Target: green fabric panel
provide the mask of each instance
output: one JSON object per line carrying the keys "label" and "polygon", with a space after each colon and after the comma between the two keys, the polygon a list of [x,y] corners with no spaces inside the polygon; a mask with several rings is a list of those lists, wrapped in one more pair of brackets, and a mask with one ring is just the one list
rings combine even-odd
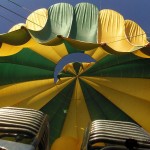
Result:
{"label": "green fabric panel", "polygon": [[21,65],[13,64],[4,63],[0,63],[0,85],[4,85],[9,84],[21,82],[34,80],[45,79],[52,78],[53,76],[53,72],[51,71],[41,69],[32,67],[25,66]]}
{"label": "green fabric panel", "polygon": [[68,71],[62,71],[61,73],[62,75],[60,76],[65,77],[71,77],[76,76],[74,74]]}
{"label": "green fabric panel", "polygon": [[73,40],[74,39],[87,42],[97,43],[97,37],[98,19],[98,15],[99,11],[97,7],[95,5],[88,3],[80,3],[76,5],[74,9],[74,13],[72,26],[70,36]]}
{"label": "green fabric panel", "polygon": [[99,74],[102,74],[99,76],[103,76],[107,77],[105,76],[114,77],[123,77],[138,78],[150,78],[150,70],[149,65],[145,64],[144,65],[142,61],[141,63],[136,62],[132,64],[130,64],[122,65],[106,69],[99,72],[98,70],[97,74],[101,73]]}
{"label": "green fabric panel", "polygon": [[122,77],[139,78],[149,78],[150,76],[150,69],[149,67],[150,63],[150,59],[145,59],[138,57],[137,57],[132,54],[128,55],[118,55],[120,56],[111,55],[107,56],[100,61],[84,73],[83,75],[94,76],[114,77]]}
{"label": "green fabric panel", "polygon": [[113,66],[109,68],[105,68],[100,70],[97,70],[97,71],[90,74],[88,74],[92,76],[96,76],[113,77],[122,77],[139,78],[150,78],[150,69],[149,64],[150,66],[150,60],[148,59],[144,59],[142,60],[137,60],[127,63],[119,65]]}
{"label": "green fabric panel", "polygon": [[68,54],[73,53],[84,53],[84,51],[78,49],[73,47],[73,46],[66,41],[64,40],[63,42],[65,45],[68,52]]}
{"label": "green fabric panel", "polygon": [[74,63],[73,64],[74,69],[76,72],[76,74],[78,74],[81,66],[83,69],[82,63],[76,62]]}
{"label": "green fabric panel", "polygon": [[57,76],[58,80],[59,79],[66,77],[71,77],[75,76],[75,75],[68,72],[60,72]]}
{"label": "green fabric panel", "polygon": [[92,94],[91,95],[92,91],[90,90],[89,90],[88,86],[84,82],[80,80],[80,83],[82,90],[86,103],[90,116],[92,121],[98,119],[106,119],[106,117],[104,113],[95,102],[93,99],[94,98]]}
{"label": "green fabric panel", "polygon": [[112,66],[116,66],[122,64],[135,60],[139,59],[143,59],[132,54],[122,55],[110,55],[112,54],[108,55],[97,62],[96,63],[95,65],[94,65],[86,71],[87,75],[89,73],[97,72],[95,71],[99,70],[112,67]]}
{"label": "green fabric panel", "polygon": [[19,53],[9,56],[4,57],[0,57],[0,63],[4,62],[7,63],[13,64],[17,64],[25,66],[29,66],[43,69],[48,70],[49,70],[53,71],[55,67],[55,64],[51,61],[47,59],[40,55],[28,48],[26,48],[22,49]]}
{"label": "green fabric panel", "polygon": [[81,85],[85,99],[88,109],[91,115],[92,120],[99,119],[113,120],[124,121],[134,122],[130,117],[121,110],[105,97],[94,89],[91,86],[80,80]]}
{"label": "green fabric panel", "polygon": [[28,42],[31,37],[28,32],[25,28],[21,28],[21,29],[11,32],[5,34],[1,34],[0,37],[0,42],[3,43],[3,42],[8,44],[15,45],[20,45],[25,43]]}
{"label": "green fabric panel", "polygon": [[50,128],[50,146],[55,140],[55,139],[59,138],[61,133],[61,131],[63,127],[64,122],[67,114],[67,109],[68,111],[71,100],[75,84],[74,80],[72,83],[65,88],[56,96],[40,110],[47,114],[48,114],[49,118]]}
{"label": "green fabric panel", "polygon": [[59,35],[63,35],[61,36],[67,37],[69,34],[72,23],[73,17],[73,8],[70,4],[64,3],[57,3],[59,4],[52,5],[48,10],[48,18],[47,22],[45,26],[42,30],[38,31],[29,30],[29,31],[33,38],[37,40],[40,43],[45,43],[53,39]]}

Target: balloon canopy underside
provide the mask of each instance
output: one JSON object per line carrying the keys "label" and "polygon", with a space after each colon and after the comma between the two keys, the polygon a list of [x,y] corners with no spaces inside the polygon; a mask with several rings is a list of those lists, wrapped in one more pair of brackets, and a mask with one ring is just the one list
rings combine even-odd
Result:
{"label": "balloon canopy underside", "polygon": [[92,4],[86,3],[79,3],[74,7],[66,3],[61,3],[50,6],[48,10],[44,8],[37,10],[29,15],[25,24],[20,24],[16,25],[7,33],[0,35],[0,107],[9,106],[31,108],[41,110],[49,115],[50,125],[50,135],[51,145],[58,137],[68,137],[76,139],[78,144],[82,141],[84,131],[89,122],[97,119],[116,120],[127,121],[137,123],[150,133],[150,121],[149,117],[150,111],[150,96],[149,92],[150,86],[150,76],[149,43],[147,40],[146,34],[138,24],[130,20],[124,20],[123,16],[112,10],[107,9],[99,11],[97,7]]}

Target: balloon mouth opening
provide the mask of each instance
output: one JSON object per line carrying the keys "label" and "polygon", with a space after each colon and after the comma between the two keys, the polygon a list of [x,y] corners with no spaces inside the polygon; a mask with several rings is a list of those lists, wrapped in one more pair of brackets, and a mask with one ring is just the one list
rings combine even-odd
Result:
{"label": "balloon mouth opening", "polygon": [[57,83],[61,78],[62,77],[64,76],[62,75],[66,73],[64,72],[71,71],[73,75],[77,77],[79,76],[79,72],[80,68],[84,69],[83,63],[85,63],[89,64],[93,62],[95,62],[97,61],[90,56],[86,54],[82,53],[74,53],[63,57],[58,63],[55,68],[54,75],[54,83]]}

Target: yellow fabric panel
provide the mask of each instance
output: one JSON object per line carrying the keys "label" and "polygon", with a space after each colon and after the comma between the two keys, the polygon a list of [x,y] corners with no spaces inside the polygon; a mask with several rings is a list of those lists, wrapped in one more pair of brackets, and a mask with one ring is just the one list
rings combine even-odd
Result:
{"label": "yellow fabric panel", "polygon": [[62,131],[61,136],[70,136],[78,139],[82,139],[84,131],[84,130],[87,126],[90,121],[91,121],[87,108],[84,98],[79,82],[78,78],[76,81],[76,85],[75,86],[73,95],[69,109],[67,113],[67,115]]}
{"label": "yellow fabric panel", "polygon": [[[80,67],[78,74],[79,75],[86,69],[85,66],[86,68],[85,64],[84,67]],[[82,64],[83,66],[83,63]]]}
{"label": "yellow fabric panel", "polygon": [[53,79],[52,86],[48,85],[50,86],[45,90],[31,97],[28,97],[28,98],[24,100],[19,102],[20,103],[18,103],[13,106],[21,107],[30,108],[39,110],[40,109],[46,104],[53,98],[71,82],[73,82],[71,81],[75,79],[73,78],[67,77],[69,78],[63,78],[58,82],[56,83],[58,84],[54,84],[54,80]]}
{"label": "yellow fabric panel", "polygon": [[89,68],[94,64],[95,64],[95,62],[91,62],[89,63],[82,63],[83,69],[83,70],[87,70]]}
{"label": "yellow fabric panel", "polygon": [[[101,60],[103,58],[107,55],[109,54],[105,51],[104,51],[102,47],[98,47],[98,48],[88,51],[85,51],[85,54],[87,54],[91,56],[91,57],[97,61]],[[89,63],[82,63],[84,69],[80,68],[79,74],[81,74],[91,67],[94,63],[95,64],[95,61],[93,64],[93,62]]]}
{"label": "yellow fabric panel", "polygon": [[65,40],[74,47],[81,50],[91,50],[96,48],[99,47],[99,44],[95,43],[87,43],[82,41],[76,40],[70,38],[60,37],[63,38]]}
{"label": "yellow fabric panel", "polygon": [[0,48],[0,56],[7,56],[15,54],[22,50],[24,48],[29,47],[34,44],[35,44],[35,41],[32,39],[30,39],[27,43],[17,46],[6,44],[7,43],[2,43],[2,46]]}
{"label": "yellow fabric panel", "polygon": [[0,107],[9,106],[11,106],[22,101],[23,100],[32,96],[32,95],[39,94],[37,93],[42,92],[52,87],[53,85],[54,87],[54,83],[53,79],[48,79],[44,80],[41,80],[31,81],[19,83],[13,84],[2,86],[0,86]]}
{"label": "yellow fabric panel", "polygon": [[[150,121],[149,115],[150,113],[150,101],[144,99],[144,100],[138,97],[134,96],[130,94],[126,94],[125,92],[121,91],[119,91],[119,86],[118,89],[113,89],[112,87],[108,87],[103,85],[96,82],[90,78],[90,80],[85,77],[82,77],[82,79],[90,85],[96,90],[102,94],[119,108],[127,114],[134,120],[138,123],[145,129],[149,132],[150,132],[150,125],[149,127]],[[104,79],[100,79],[102,80],[106,80],[105,77]],[[98,78],[97,80],[99,80]],[[139,90],[138,92],[140,92]],[[121,82],[120,83],[121,85]],[[122,85],[123,87],[123,84]]]}
{"label": "yellow fabric panel", "polygon": [[72,63],[69,63],[63,67],[63,70],[66,72],[67,71],[75,75],[76,75],[76,71],[75,71]]}
{"label": "yellow fabric panel", "polygon": [[81,144],[82,142],[79,140],[75,138],[66,136],[62,136],[64,137],[57,138],[52,145],[50,150],[80,150]]}
{"label": "yellow fabric panel", "polygon": [[69,54],[68,53],[68,52],[66,48],[64,43],[60,44],[57,44],[57,46],[51,46],[61,58]]}
{"label": "yellow fabric panel", "polygon": [[37,43],[33,40],[32,39],[32,44],[29,46],[28,47],[30,48],[34,51],[46,58],[54,62],[54,63],[58,63],[64,56],[68,55],[68,52],[64,44],[62,43],[63,44],[59,44],[56,46],[52,46],[44,45]]}
{"label": "yellow fabric panel", "polygon": [[104,48],[99,47],[92,56],[92,58],[96,60],[97,61],[101,60],[103,58],[107,55],[109,54],[107,52],[102,49]]}
{"label": "yellow fabric panel", "polygon": [[79,75],[84,71],[86,71],[91,65],[91,63],[82,63],[82,67],[80,67],[78,74]]}
{"label": "yellow fabric panel", "polygon": [[40,44],[39,44],[34,41],[33,41],[32,45],[29,46],[30,50],[31,49],[42,56],[54,62],[54,63],[58,63],[58,62],[61,58],[61,56],[57,53],[58,52],[54,50],[52,46],[47,46]]}
{"label": "yellow fabric panel", "polygon": [[47,21],[48,15],[48,10],[44,8],[40,8],[42,9],[39,9],[35,11],[32,12],[27,18],[26,22],[26,26],[27,28],[35,31],[39,31],[39,30],[43,29],[43,28],[45,25]]}
{"label": "yellow fabric panel", "polygon": [[7,56],[15,54],[19,52],[19,50],[20,52],[22,48],[20,47],[22,46],[15,46],[4,43],[2,43],[2,45],[0,49],[0,56]]}
{"label": "yellow fabric panel", "polygon": [[[144,58],[150,58],[150,48],[145,48],[148,50],[144,51],[142,49],[140,50],[135,51],[134,54],[137,56]],[[144,47],[143,49],[145,49]],[[146,53],[145,54],[145,52],[146,52]]]}
{"label": "yellow fabric panel", "polygon": [[107,43],[111,42],[122,39],[123,37],[124,39],[124,34],[123,36],[124,30],[124,20],[123,16],[119,14],[119,13],[112,10],[104,9],[99,12],[98,33],[98,43]]}
{"label": "yellow fabric panel", "polygon": [[[49,46],[47,46],[40,44],[37,43],[32,39],[30,40],[26,43],[22,45],[18,46],[14,46],[7,44],[3,43],[1,48],[0,49],[0,56],[7,56],[15,54],[22,50],[24,48],[29,48],[37,53],[50,60],[54,62],[55,63],[57,63],[61,58],[61,57],[57,52],[54,48],[53,50],[53,47]],[[65,56],[65,52],[63,52],[64,54]],[[60,52],[61,54],[63,53],[61,52]],[[67,55],[67,52],[66,53]]]}
{"label": "yellow fabric panel", "polygon": [[124,20],[122,16],[118,13],[112,10],[104,9],[105,10],[101,10],[99,14],[98,32],[98,43],[107,43],[108,47],[109,46],[116,51],[123,52],[129,52],[133,50],[134,48],[134,46],[130,44],[126,37],[125,33],[125,29]]}
{"label": "yellow fabric panel", "polygon": [[108,54],[102,47],[98,47],[98,48],[88,51],[85,51],[85,54],[87,54],[97,61],[98,61],[104,57]]}
{"label": "yellow fabric panel", "polygon": [[148,44],[147,38],[146,34],[140,26],[133,21],[129,20],[125,20],[125,32],[127,37],[131,44],[132,43],[134,45],[140,46],[144,46]]}
{"label": "yellow fabric panel", "polygon": [[98,48],[90,50],[83,52],[86,54],[90,56],[92,56],[95,52],[97,49]]}
{"label": "yellow fabric panel", "polygon": [[26,27],[24,26],[27,26],[23,23],[20,23],[15,25],[7,32],[11,32],[16,30],[21,29],[22,26]]}
{"label": "yellow fabric panel", "polygon": [[142,100],[145,100],[150,102],[150,93],[149,95],[150,87],[150,79],[136,78],[122,78],[104,77],[102,78],[98,77],[84,77],[87,79],[98,84],[100,86],[102,85],[112,89],[123,93],[129,95],[139,98]]}
{"label": "yellow fabric panel", "polygon": [[95,64],[95,62],[92,62],[88,63],[82,63],[82,68],[81,66],[78,74],[80,75],[88,69]]}

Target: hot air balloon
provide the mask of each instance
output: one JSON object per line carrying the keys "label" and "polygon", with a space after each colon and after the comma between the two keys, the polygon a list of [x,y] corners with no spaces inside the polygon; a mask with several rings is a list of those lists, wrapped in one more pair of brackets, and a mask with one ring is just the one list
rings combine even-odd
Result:
{"label": "hot air balloon", "polygon": [[150,132],[150,121],[149,117],[150,111],[150,96],[149,92],[150,86],[150,60],[148,59],[150,55],[146,33],[142,29],[138,24],[131,20],[124,20],[123,16],[117,12],[113,10],[106,9],[99,11],[95,5],[88,3],[79,3],[74,7],[67,3],[59,3],[54,5],[50,6],[48,10],[44,8],[35,11],[28,16],[25,24],[19,24],[12,27],[8,33],[2,34],[0,36],[0,107],[10,106],[28,108],[40,110],[49,115],[50,129],[50,142],[53,150],[63,150],[63,145],[65,150],[71,149],[78,149],[82,141],[84,131],[88,123],[94,120],[100,119],[126,121],[136,123],[143,127],[146,131]]}

